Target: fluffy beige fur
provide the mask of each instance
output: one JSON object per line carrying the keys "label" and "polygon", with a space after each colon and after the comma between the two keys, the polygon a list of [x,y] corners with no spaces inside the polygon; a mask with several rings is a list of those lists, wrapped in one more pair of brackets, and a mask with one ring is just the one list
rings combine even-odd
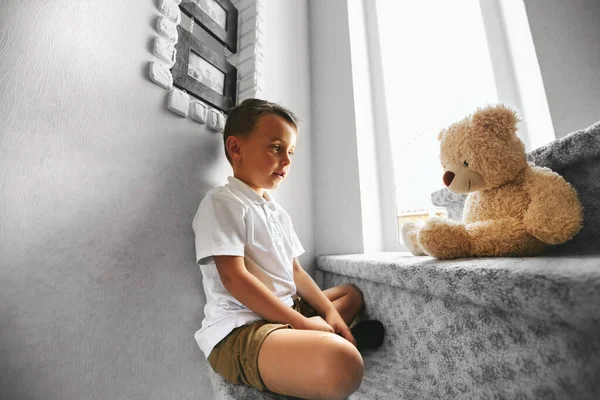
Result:
{"label": "fluffy beige fur", "polygon": [[443,180],[450,190],[457,193],[467,193],[462,223],[433,217],[421,225],[409,222],[402,227],[402,236],[409,249],[416,255],[429,255],[439,259],[449,259],[482,256],[520,256],[540,254],[551,246],[563,243],[574,237],[581,229],[583,212],[575,190],[558,174],[547,168],[541,168],[527,162],[524,145],[516,135],[518,119],[514,111],[502,104],[479,109],[472,115],[452,125],[440,133],[439,138],[441,149],[440,159],[444,170]]}

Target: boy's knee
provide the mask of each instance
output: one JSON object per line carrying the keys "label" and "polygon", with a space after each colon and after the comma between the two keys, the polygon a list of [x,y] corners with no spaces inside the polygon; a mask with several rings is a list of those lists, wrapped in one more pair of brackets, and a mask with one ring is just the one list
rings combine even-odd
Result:
{"label": "boy's knee", "polygon": [[364,366],[362,357],[358,350],[349,342],[345,341],[340,341],[335,346],[327,361],[328,378],[327,383],[328,398],[337,399],[337,398],[344,399],[357,390],[363,380]]}
{"label": "boy's knee", "polygon": [[355,302],[361,306],[364,304],[364,300],[362,291],[355,285],[351,283],[348,283],[348,291],[355,301]]}

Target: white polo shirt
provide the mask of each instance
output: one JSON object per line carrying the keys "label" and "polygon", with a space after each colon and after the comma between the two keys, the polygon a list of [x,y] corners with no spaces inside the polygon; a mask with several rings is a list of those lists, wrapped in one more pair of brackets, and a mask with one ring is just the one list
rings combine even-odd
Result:
{"label": "white polo shirt", "polygon": [[213,257],[217,255],[244,256],[246,268],[278,297],[283,302],[289,306],[293,305],[292,295],[296,294],[296,287],[293,278],[293,259],[305,252],[293,228],[291,219],[282,207],[275,203],[266,190],[263,198],[241,180],[230,176],[226,185],[210,190],[203,199],[200,204],[192,224],[195,236],[196,260],[201,270],[206,297],[205,314],[201,329],[195,333],[195,339],[207,359],[216,344],[231,332],[234,328],[262,319],[259,315],[250,310],[233,297],[222,284]]}

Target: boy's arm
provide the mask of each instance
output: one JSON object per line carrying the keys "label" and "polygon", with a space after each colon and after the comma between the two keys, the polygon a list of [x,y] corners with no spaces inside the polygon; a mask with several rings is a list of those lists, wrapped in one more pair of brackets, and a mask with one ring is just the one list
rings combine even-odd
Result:
{"label": "boy's arm", "polygon": [[321,316],[325,316],[333,311],[337,311],[332,303],[325,295],[317,285],[312,278],[301,266],[297,258],[294,258],[293,263],[294,279],[298,295],[306,300]]}
{"label": "boy's arm", "polygon": [[243,257],[237,256],[214,256],[216,267],[224,286],[231,294],[235,298],[264,319],[271,322],[286,323],[291,325],[297,329],[302,329],[306,318],[301,314],[281,301],[259,280],[248,271],[245,266]]}
{"label": "boy's arm", "polygon": [[312,306],[326,321],[333,329],[335,333],[340,335],[356,346],[356,341],[347,325],[333,304],[321,290],[317,285],[309,274],[304,271],[297,258],[294,258],[293,263],[294,279],[298,294]]}

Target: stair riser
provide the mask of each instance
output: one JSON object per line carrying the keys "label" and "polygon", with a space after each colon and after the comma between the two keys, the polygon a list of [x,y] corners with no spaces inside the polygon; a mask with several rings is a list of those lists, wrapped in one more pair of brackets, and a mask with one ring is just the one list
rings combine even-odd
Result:
{"label": "stair riser", "polygon": [[411,392],[421,394],[422,398],[523,399],[553,398],[558,399],[598,399],[600,392],[600,383],[595,382],[600,374],[600,339],[595,332],[578,331],[570,325],[544,321],[447,299],[442,299],[374,282],[325,272],[322,277],[323,289],[350,281],[360,288],[364,296],[366,317],[381,320],[386,327],[385,350],[393,352],[398,361],[398,371],[403,371]]}

